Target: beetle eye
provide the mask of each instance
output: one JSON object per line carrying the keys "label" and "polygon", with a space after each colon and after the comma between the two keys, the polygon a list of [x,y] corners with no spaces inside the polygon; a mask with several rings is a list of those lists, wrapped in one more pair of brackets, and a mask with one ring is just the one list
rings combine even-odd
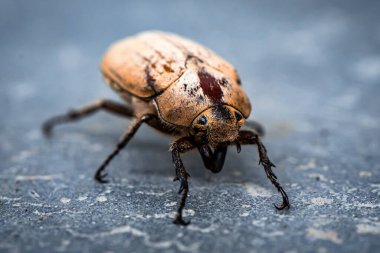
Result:
{"label": "beetle eye", "polygon": [[237,121],[237,122],[241,120],[243,118],[241,114],[237,112],[235,112],[235,117]]}
{"label": "beetle eye", "polygon": [[202,135],[206,134],[207,130],[207,119],[203,114],[202,116],[198,118],[196,122],[193,126],[192,128],[193,134],[198,135]]}
{"label": "beetle eye", "polygon": [[236,120],[238,126],[241,127],[244,123],[245,121],[243,117],[239,112],[235,112],[235,116]]}
{"label": "beetle eye", "polygon": [[197,123],[201,125],[206,125],[207,123],[207,119],[204,115],[198,119]]}

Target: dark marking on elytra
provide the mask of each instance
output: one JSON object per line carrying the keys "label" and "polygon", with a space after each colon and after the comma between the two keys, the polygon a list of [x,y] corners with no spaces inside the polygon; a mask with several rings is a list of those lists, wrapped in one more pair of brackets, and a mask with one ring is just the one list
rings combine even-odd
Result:
{"label": "dark marking on elytra", "polygon": [[148,64],[145,68],[145,76],[147,84],[154,89],[155,83],[156,80],[153,78],[150,72],[150,69]]}
{"label": "dark marking on elytra", "polygon": [[197,64],[198,63],[204,63],[204,61],[200,58],[196,56],[191,54],[187,54],[185,62],[185,66],[187,69],[187,65],[188,61],[193,60],[195,60]]}
{"label": "dark marking on elytra", "polygon": [[241,85],[241,81],[240,77],[237,77],[237,80],[236,80],[239,85]]}
{"label": "dark marking on elytra", "polygon": [[166,72],[174,72],[174,70],[169,66],[171,65],[164,64],[163,67]]}
{"label": "dark marking on elytra", "polygon": [[215,106],[217,107],[213,107],[212,112],[215,117],[219,119],[228,120],[232,120],[233,118],[233,117],[230,112],[230,111],[227,107],[223,106]]}
{"label": "dark marking on elytra", "polygon": [[236,75],[236,81],[238,85],[241,85],[241,80],[238,73],[236,69],[234,69],[234,71]]}
{"label": "dark marking on elytra", "polygon": [[197,93],[198,95],[199,86],[193,86],[191,87],[190,85],[190,88],[186,89],[185,90],[190,97],[196,97]]}
{"label": "dark marking on elytra", "polygon": [[220,79],[216,79],[215,77],[211,75],[207,72],[203,70],[198,72],[198,76],[200,81],[200,85],[202,89],[204,94],[214,103],[221,102],[223,96],[223,92],[220,86],[221,86],[222,81]]}
{"label": "dark marking on elytra", "polygon": [[228,83],[229,84],[226,78],[221,78],[223,79],[218,79],[218,82],[221,86],[226,87],[227,87]]}
{"label": "dark marking on elytra", "polygon": [[157,91],[155,85],[156,85],[156,81],[153,77],[150,72],[150,69],[149,64],[147,65],[146,66],[144,70],[145,72],[145,78],[148,86],[154,93],[153,97],[156,96],[157,96],[163,92],[161,89],[161,91]]}

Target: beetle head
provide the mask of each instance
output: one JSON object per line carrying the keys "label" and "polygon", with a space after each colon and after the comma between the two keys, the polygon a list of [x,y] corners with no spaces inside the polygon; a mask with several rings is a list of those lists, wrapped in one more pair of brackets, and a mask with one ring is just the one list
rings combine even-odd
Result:
{"label": "beetle head", "polygon": [[236,140],[238,136],[240,127],[245,123],[245,119],[239,111],[232,107],[224,105],[221,105],[209,108],[197,116],[192,123],[191,131],[190,132],[192,136],[194,136],[197,141],[210,144],[213,147],[217,147],[226,142],[232,142]]}

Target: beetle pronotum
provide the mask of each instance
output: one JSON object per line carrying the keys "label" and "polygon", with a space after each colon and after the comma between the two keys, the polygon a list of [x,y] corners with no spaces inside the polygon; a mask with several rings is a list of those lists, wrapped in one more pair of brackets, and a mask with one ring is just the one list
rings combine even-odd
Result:
{"label": "beetle pronotum", "polygon": [[[132,119],[130,125],[113,151],[102,163],[97,170],[95,179],[104,184],[106,175],[105,170],[110,161],[125,147],[143,123],[145,123],[161,132],[178,137],[175,141],[170,144],[170,150],[175,168],[175,181],[180,180],[179,194],[181,195],[174,223],[184,225],[190,223],[183,220],[182,214],[189,189],[188,182],[188,174],[181,159],[181,154],[193,149],[198,149],[206,168],[215,173],[220,172],[223,167],[228,146],[235,145],[240,153],[241,145],[252,144],[257,146],[261,165],[263,166],[267,176],[282,196],[282,204],[275,207],[279,210],[290,207],[287,195],[281,186],[272,170],[273,164],[268,158],[266,149],[260,138],[261,126],[254,122],[245,122],[251,111],[251,106],[248,98],[242,88],[239,77],[233,66],[210,50],[196,43],[176,35],[157,31],[155,32],[145,32],[118,42],[111,46],[104,57],[101,66],[102,73],[106,81],[124,100],[123,104],[109,100],[101,100],[78,109],[72,110],[65,114],[51,118],[43,124],[43,130],[45,134],[49,135],[55,125],[80,119],[99,110],[103,110]],[[245,124],[251,126],[251,130],[243,130],[239,129]]]}

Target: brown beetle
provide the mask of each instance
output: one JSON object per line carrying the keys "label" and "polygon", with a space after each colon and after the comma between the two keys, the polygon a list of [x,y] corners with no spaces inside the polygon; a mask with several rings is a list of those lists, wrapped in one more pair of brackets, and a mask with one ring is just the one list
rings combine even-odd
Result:
{"label": "brown beetle", "polygon": [[267,176],[281,194],[283,199],[281,206],[274,206],[280,210],[289,207],[288,197],[271,169],[274,165],[268,158],[266,150],[259,137],[262,129],[258,123],[252,122],[246,122],[253,130],[240,130],[251,111],[251,106],[248,98],[242,89],[239,77],[233,66],[210,50],[189,40],[173,34],[155,31],[142,33],[118,42],[111,46],[101,64],[101,70],[106,81],[127,103],[122,104],[108,100],[102,100],[75,110],[71,110],[67,114],[54,117],[45,122],[43,126],[44,133],[49,135],[55,125],[80,119],[102,109],[109,112],[132,118],[132,122],[113,151],[103,162],[97,170],[94,178],[100,182],[105,182],[105,168],[109,163],[128,143],[144,122],[163,133],[179,137],[170,146],[176,175],[174,179],[180,181],[179,193],[181,196],[174,223],[184,225],[190,223],[183,220],[182,215],[188,192],[188,174],[179,155],[195,148],[199,150],[205,167],[215,173],[220,172],[223,166],[228,146],[236,145],[239,153],[241,144],[257,144],[260,161],[264,168]]}

